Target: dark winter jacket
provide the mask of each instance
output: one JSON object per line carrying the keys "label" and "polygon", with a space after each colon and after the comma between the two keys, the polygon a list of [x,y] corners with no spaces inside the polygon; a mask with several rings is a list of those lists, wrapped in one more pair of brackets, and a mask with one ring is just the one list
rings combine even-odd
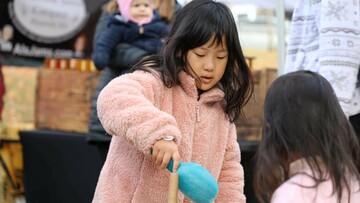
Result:
{"label": "dark winter jacket", "polygon": [[150,54],[154,54],[159,52],[162,46],[162,42],[168,34],[169,30],[168,26],[165,22],[161,20],[159,15],[154,11],[154,16],[151,22],[140,27],[135,23],[131,21],[125,22],[123,18],[120,13],[116,13],[111,15],[109,20],[108,27],[106,31],[102,33],[98,40],[96,41],[93,56],[93,60],[96,67],[100,70],[104,69],[108,65],[111,53],[113,49],[117,44],[122,43],[127,43],[142,49]]}

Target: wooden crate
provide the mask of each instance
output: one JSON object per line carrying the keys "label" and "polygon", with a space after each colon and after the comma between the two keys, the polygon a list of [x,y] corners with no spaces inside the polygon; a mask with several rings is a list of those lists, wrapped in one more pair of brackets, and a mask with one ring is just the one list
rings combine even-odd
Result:
{"label": "wooden crate", "polygon": [[12,139],[19,140],[18,132],[19,130],[28,129],[34,129],[35,125],[35,111],[36,89],[37,80],[38,68],[32,67],[23,67],[7,66],[3,66],[2,71],[4,78],[5,87],[6,91],[3,99],[4,103],[4,108],[2,114],[2,123],[0,123],[0,138],[5,139]]}
{"label": "wooden crate", "polygon": [[240,140],[248,140],[252,141],[261,139],[262,126],[263,120],[263,106],[266,93],[270,85],[277,77],[277,69],[269,68],[263,69],[257,69],[253,70],[254,84],[254,91],[253,95],[249,101],[244,108],[245,117],[241,117],[234,123],[236,123],[238,138]]}
{"label": "wooden crate", "polygon": [[92,97],[99,79],[99,73],[93,72],[63,71],[59,70],[41,69],[38,75],[36,110],[35,116],[36,120],[36,128],[41,129],[47,129],[65,131],[83,133],[88,133],[88,123],[90,115]]}

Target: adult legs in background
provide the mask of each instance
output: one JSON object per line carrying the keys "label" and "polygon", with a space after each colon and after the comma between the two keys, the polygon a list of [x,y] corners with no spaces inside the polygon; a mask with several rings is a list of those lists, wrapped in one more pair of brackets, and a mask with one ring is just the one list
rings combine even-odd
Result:
{"label": "adult legs in background", "polygon": [[[349,119],[355,131],[359,141],[360,141],[360,114],[355,114],[357,115],[350,116]],[[358,167],[359,173],[360,171],[360,162],[357,167]]]}

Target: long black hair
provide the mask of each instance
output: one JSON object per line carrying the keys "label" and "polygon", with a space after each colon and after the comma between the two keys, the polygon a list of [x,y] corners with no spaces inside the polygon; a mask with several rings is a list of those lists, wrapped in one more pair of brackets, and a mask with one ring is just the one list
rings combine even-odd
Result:
{"label": "long black hair", "polygon": [[[254,186],[257,197],[261,200],[266,202],[270,201],[273,193],[280,184],[289,179],[288,175],[289,164],[298,158],[304,158],[314,174],[320,174],[317,176],[309,176],[315,180],[314,188],[324,181],[330,178],[333,186],[333,194],[337,195],[339,202],[343,194],[343,187],[350,193],[351,189],[349,175],[354,178],[360,183],[360,176],[356,166],[359,161],[359,145],[357,137],[351,125],[342,110],[335,94],[330,84],[325,78],[318,74],[310,71],[297,71],[282,76],[276,79],[270,87],[265,98],[264,111],[264,123],[262,140],[256,155],[256,168],[254,180]],[[327,171],[321,170],[321,167],[325,167]]]}
{"label": "long black hair", "polygon": [[144,67],[150,67],[157,70],[161,73],[162,80],[167,87],[180,84],[178,74],[181,70],[186,71],[187,63],[186,56],[189,50],[199,47],[207,43],[214,34],[215,37],[214,42],[218,43],[222,43],[222,36],[225,36],[228,53],[228,61],[225,72],[220,82],[225,93],[226,106],[224,110],[230,117],[232,121],[236,120],[242,112],[242,108],[248,101],[253,91],[252,75],[244,56],[240,44],[236,25],[230,9],[222,3],[211,0],[193,0],[187,4],[177,13],[168,37],[160,54],[151,56],[143,59],[138,63],[134,65],[131,71],[139,69],[147,69]]}

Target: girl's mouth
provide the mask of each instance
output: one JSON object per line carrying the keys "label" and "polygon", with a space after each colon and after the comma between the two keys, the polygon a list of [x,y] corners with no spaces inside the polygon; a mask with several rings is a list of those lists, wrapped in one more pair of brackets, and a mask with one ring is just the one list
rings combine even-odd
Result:
{"label": "girl's mouth", "polygon": [[212,81],[213,77],[208,77],[202,76],[201,79],[202,83],[208,84],[209,83]]}

